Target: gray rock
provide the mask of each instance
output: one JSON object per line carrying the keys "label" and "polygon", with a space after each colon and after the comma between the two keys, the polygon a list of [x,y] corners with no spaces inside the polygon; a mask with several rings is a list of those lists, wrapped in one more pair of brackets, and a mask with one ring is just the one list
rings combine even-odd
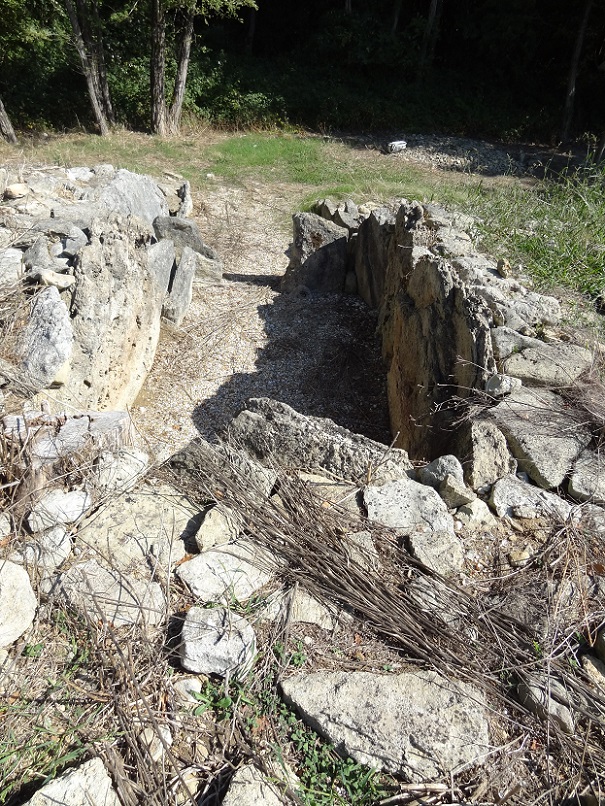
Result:
{"label": "gray rock", "polygon": [[283,618],[287,618],[288,623],[301,623],[314,624],[322,629],[331,631],[335,629],[338,622],[337,613],[332,609],[327,607],[312,596],[304,588],[299,585],[291,592],[280,591],[268,598],[267,603],[261,612],[261,619],[272,621]]}
{"label": "gray rock", "polygon": [[515,518],[537,518],[544,517],[565,522],[572,513],[572,506],[555,494],[537,488],[519,479],[515,476],[510,475],[501,479],[493,486],[490,497],[490,504],[499,517],[507,516]]}
{"label": "gray rock", "polygon": [[103,764],[99,758],[95,758],[69,770],[54,780],[47,783],[35,793],[33,797],[25,802],[24,806],[83,806],[120,806],[120,801],[112,785],[112,781]]}
{"label": "gray rock", "polygon": [[4,559],[0,564],[0,648],[9,646],[21,636],[30,626],[33,622],[37,607],[37,598],[32,588],[28,574],[21,566]]}
{"label": "gray rock", "polygon": [[41,291],[36,298],[27,324],[22,334],[20,350],[24,370],[30,378],[42,388],[50,386],[64,366],[72,356],[74,340],[74,334],[69,312],[56,287],[48,287]]}
{"label": "gray rock", "polygon": [[302,712],[305,721],[335,745],[338,751],[350,756],[358,762],[396,774],[402,774],[414,782],[438,779],[447,775],[459,765],[473,762],[484,754],[490,743],[483,694],[467,685],[452,682],[431,671],[406,672],[393,677],[362,672],[354,673],[321,671],[311,674],[291,677],[281,683],[285,698]]}
{"label": "gray rock", "polygon": [[281,806],[285,803],[291,803],[290,799],[284,800],[279,790],[256,767],[248,765],[239,768],[232,778],[227,792],[222,802],[222,806]]}
{"label": "gray rock", "polygon": [[560,396],[548,391],[522,388],[513,393],[497,406],[489,410],[489,416],[506,436],[508,444],[521,469],[525,471],[535,483],[544,488],[553,488],[561,485],[576,459],[592,438],[590,431],[571,416]]}
{"label": "gray rock", "polygon": [[406,478],[386,483],[379,487],[370,486],[365,489],[363,495],[369,519],[398,530],[401,534],[411,534],[421,529],[427,529],[433,532],[453,532],[453,519],[448,512],[447,507],[436,491],[429,487]]}
{"label": "gray rock", "polygon": [[424,565],[443,576],[450,576],[460,571],[464,563],[464,554],[461,543],[452,531],[420,531],[411,533],[406,541],[411,554]]}
{"label": "gray rock", "polygon": [[198,225],[193,221],[182,217],[162,216],[153,220],[153,229],[158,240],[169,239],[174,243],[177,258],[179,262],[186,248],[205,257],[210,260],[218,262],[218,255],[213,249],[204,243]]}
{"label": "gray rock", "polygon": [[105,450],[98,457],[95,469],[98,489],[105,495],[129,491],[137,483],[148,468],[149,458],[147,454],[134,448],[121,447],[116,450]]}
{"label": "gray rock", "polygon": [[179,565],[177,575],[203,603],[212,602],[231,603],[232,601],[243,602],[270,581],[272,562],[268,555],[249,541],[241,540],[235,543],[207,551]]}
{"label": "gray rock", "polygon": [[537,682],[531,681],[527,683],[520,683],[517,687],[518,694],[520,702],[532,713],[540,719],[547,722],[552,721],[564,734],[574,734],[574,724],[571,712],[568,707],[549,695],[555,690],[553,681],[550,686],[539,685]]}
{"label": "gray rock", "polygon": [[465,470],[465,479],[472,489],[479,490],[487,488],[500,478],[516,471],[517,463],[510,455],[505,437],[500,430],[494,423],[484,420],[473,420],[464,424],[457,433],[455,446],[457,455],[461,457]]}
{"label": "gray rock", "polygon": [[288,292],[303,286],[311,291],[332,292],[343,292],[347,270],[348,246],[348,230],[322,218],[312,213],[296,213],[293,217],[294,240],[288,251],[290,261],[282,282],[281,290]]}
{"label": "gray rock", "polygon": [[191,303],[193,291],[192,290],[196,269],[196,265],[195,260],[185,260],[181,259],[173,276],[170,283],[167,296],[163,304],[162,313],[163,318],[173,323],[178,327],[182,324],[184,318]]}
{"label": "gray rock", "polygon": [[539,348],[545,345],[537,339],[525,336],[510,328],[502,326],[492,329],[491,334],[493,348],[496,359],[502,362],[514,354],[516,354],[528,348]]}
{"label": "gray rock", "polygon": [[87,191],[83,195],[84,199],[93,203],[95,207],[105,211],[107,215],[116,214],[126,217],[133,217],[141,219],[151,224],[160,216],[168,216],[168,207],[164,196],[158,186],[150,177],[132,173],[124,169],[119,169],[111,180]]}
{"label": "gray rock", "polygon": [[188,247],[184,247],[177,269],[177,276],[180,271],[187,277],[191,276],[193,284],[198,285],[221,283],[223,274],[223,263],[217,258],[211,258],[194,251]]}
{"label": "gray rock", "polygon": [[58,568],[70,556],[72,549],[72,537],[63,526],[57,526],[37,535],[35,541],[28,541],[12,554],[10,559],[25,566],[33,571],[52,571]]}
{"label": "gray rock", "polygon": [[407,478],[408,471],[414,469],[405,451],[394,449],[389,451],[387,447],[360,435],[353,434],[328,419],[303,416],[285,404],[265,398],[247,400],[247,408],[238,415],[229,426],[229,435],[234,444],[244,449],[255,459],[261,462],[286,467],[296,467],[326,471],[338,478],[359,484],[371,482],[378,483],[395,478]]}
{"label": "gray rock", "polygon": [[590,655],[584,655],[582,658],[582,667],[584,671],[588,676],[594,685],[604,693],[605,693],[605,663],[601,660]]}
{"label": "gray rock", "polygon": [[462,522],[462,524],[472,529],[487,528],[494,528],[497,524],[497,520],[491,513],[487,504],[480,499],[476,499],[460,507],[456,514],[456,519]]}
{"label": "gray rock", "polygon": [[22,279],[23,273],[23,251],[13,248],[7,248],[0,251],[0,288],[5,288],[8,286],[14,286]]}
{"label": "gray rock", "polygon": [[255,634],[250,624],[243,618],[222,607],[218,607],[206,610],[195,606],[188,610],[183,627],[179,652],[182,666],[189,671],[202,674],[216,674],[224,677],[228,673],[240,676],[246,674],[253,660],[256,646]]}
{"label": "gray rock", "polygon": [[80,525],[76,541],[82,549],[86,548],[111,568],[124,572],[145,568],[163,577],[167,575],[171,566],[183,559],[186,553],[185,541],[194,534],[199,523],[199,511],[186,497],[169,485],[164,484],[152,486],[141,484],[132,490],[118,495],[112,495],[108,503]]}
{"label": "gray rock", "polygon": [[241,524],[238,518],[229,508],[219,504],[207,511],[201,524],[195,536],[195,540],[198,548],[202,552],[235,541],[241,532]]}
{"label": "gray rock", "polygon": [[476,494],[471,490],[455,475],[448,474],[439,485],[438,493],[449,509],[456,508],[470,503],[476,498]]}
{"label": "gray rock", "polygon": [[344,509],[355,515],[360,515],[360,510],[358,504],[359,487],[348,483],[335,480],[319,474],[300,472],[297,475],[302,479],[309,488],[314,497],[318,498],[324,507],[329,508],[334,505],[338,508]]}
{"label": "gray rock", "polygon": [[90,494],[84,491],[74,490],[67,492],[56,489],[48,492],[33,506],[27,522],[33,532],[40,532],[61,524],[72,524],[79,520],[92,505],[92,498]]}
{"label": "gray rock", "polygon": [[161,587],[156,583],[102,567],[96,560],[89,560],[85,562],[74,564],[68,571],[60,576],[53,592],[64,597],[70,605],[95,623],[99,620],[118,626],[134,624],[157,625],[164,621],[166,613],[166,602]]}
{"label": "gray rock", "polygon": [[445,455],[434,460],[427,465],[418,469],[418,478],[421,483],[432,487],[437,490],[447,476],[452,476],[463,483],[464,475],[462,465],[455,455]]}
{"label": "gray rock", "polygon": [[487,394],[493,397],[502,397],[518,389],[522,386],[522,381],[518,378],[503,374],[495,374],[489,378],[485,386],[485,390]]}
{"label": "gray rock", "polygon": [[569,482],[568,492],[571,497],[578,501],[590,501],[597,505],[605,506],[605,468],[601,455],[595,451],[586,450],[579,455]]}
{"label": "gray rock", "polygon": [[506,373],[522,380],[525,385],[534,386],[545,386],[564,387],[572,385],[575,380],[593,364],[593,355],[591,351],[573,344],[541,344],[540,346],[530,347],[512,355],[503,362],[503,368]]}
{"label": "gray rock", "polygon": [[388,262],[388,252],[395,228],[395,213],[387,208],[380,208],[372,211],[368,217],[360,225],[355,246],[355,271],[359,296],[372,308],[380,308],[383,301],[386,273]]}

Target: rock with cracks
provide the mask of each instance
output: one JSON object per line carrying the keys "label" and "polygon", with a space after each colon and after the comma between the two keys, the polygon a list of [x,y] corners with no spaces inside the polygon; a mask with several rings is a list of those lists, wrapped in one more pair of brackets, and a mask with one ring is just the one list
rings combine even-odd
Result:
{"label": "rock with cracks", "polygon": [[490,749],[486,707],[483,695],[474,687],[449,680],[432,671],[406,672],[393,677],[363,672],[352,673],[320,671],[312,674],[295,676],[283,681],[282,688],[286,700],[302,712],[305,721],[335,745],[338,751],[365,765],[403,776],[414,782],[439,779],[463,765],[478,762]]}
{"label": "rock with cracks", "polygon": [[183,627],[179,652],[182,666],[189,671],[201,674],[216,674],[223,677],[229,673],[241,676],[246,673],[252,661],[256,646],[255,634],[250,624],[243,618],[222,607],[216,607],[208,610],[197,607],[193,607],[188,610]]}

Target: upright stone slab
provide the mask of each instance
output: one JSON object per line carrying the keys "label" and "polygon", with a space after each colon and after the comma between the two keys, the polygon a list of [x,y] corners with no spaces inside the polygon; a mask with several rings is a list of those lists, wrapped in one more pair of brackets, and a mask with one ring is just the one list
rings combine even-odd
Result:
{"label": "upright stone slab", "polygon": [[312,291],[329,292],[344,292],[348,254],[348,230],[322,218],[314,213],[298,213],[293,216],[294,239],[288,251],[290,262],[283,279],[281,291],[290,291],[303,287]]}

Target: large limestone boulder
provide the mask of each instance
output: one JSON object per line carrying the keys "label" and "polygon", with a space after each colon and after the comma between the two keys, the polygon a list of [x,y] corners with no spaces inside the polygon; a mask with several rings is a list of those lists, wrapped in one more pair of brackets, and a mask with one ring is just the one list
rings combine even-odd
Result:
{"label": "large limestone boulder", "polygon": [[254,459],[267,464],[275,463],[283,467],[296,467],[326,471],[338,478],[353,482],[358,485],[383,482],[391,479],[406,478],[413,468],[405,451],[399,450],[388,451],[388,447],[342,428],[327,418],[308,417],[300,414],[285,404],[266,398],[249,399],[245,408],[229,425],[229,435],[233,442],[246,450]]}
{"label": "large limestone boulder", "polygon": [[0,648],[9,646],[27,630],[33,622],[37,607],[37,598],[33,590],[27,573],[24,569],[12,562],[4,560],[0,564]]}
{"label": "large limestone boulder", "polygon": [[47,783],[26,802],[23,806],[56,806],[60,804],[64,806],[120,806],[120,801],[113,787],[112,781],[103,764],[99,758],[94,758],[68,771],[54,780]]}
{"label": "large limestone boulder", "polygon": [[298,213],[293,216],[294,240],[288,252],[290,262],[282,282],[282,291],[290,291],[302,287],[312,291],[331,292],[344,292],[347,269],[348,247],[348,230],[312,213]]}
{"label": "large limestone boulder", "polygon": [[489,745],[487,715],[483,694],[469,685],[450,681],[431,671],[406,672],[393,677],[363,672],[354,673],[321,671],[312,674],[294,676],[282,682],[285,699],[302,712],[304,720],[335,745],[338,750],[360,763],[392,773],[402,775],[414,782],[441,779],[462,764],[471,763],[483,754]]}

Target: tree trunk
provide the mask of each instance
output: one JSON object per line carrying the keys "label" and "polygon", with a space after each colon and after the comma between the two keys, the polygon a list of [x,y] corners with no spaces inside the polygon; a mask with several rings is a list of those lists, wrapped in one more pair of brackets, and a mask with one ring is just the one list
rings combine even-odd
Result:
{"label": "tree trunk", "polygon": [[191,50],[194,25],[194,9],[187,9],[186,15],[182,32],[180,36],[177,71],[173,95],[167,122],[167,129],[170,134],[178,134],[180,128],[180,124]]}
{"label": "tree trunk", "polygon": [[78,53],[85,78],[94,114],[102,136],[108,135],[110,129],[104,106],[98,72],[87,47],[76,8],[72,0],[65,0],[74,38],[74,42]]}
{"label": "tree trunk", "polygon": [[350,14],[352,13],[352,0],[345,0],[345,13]]}
{"label": "tree trunk", "polygon": [[151,86],[151,131],[164,137],[168,131],[168,119],[165,94],[165,59],[166,53],[165,30],[165,15],[162,0],[151,0],[152,17],[150,82]]}
{"label": "tree trunk", "polygon": [[396,33],[399,23],[400,16],[402,5],[402,0],[394,0],[393,11],[393,16],[392,20],[391,33],[394,34]]}
{"label": "tree trunk", "polygon": [[95,47],[96,61],[98,72],[101,96],[106,117],[111,125],[115,125],[115,118],[108,84],[102,33],[102,24],[100,19],[97,0],[92,0],[91,4],[92,10],[92,17],[95,33],[94,39]]}
{"label": "tree trunk", "polygon": [[16,145],[17,139],[14,130],[1,98],[0,99],[0,136],[7,141]]}
{"label": "tree trunk", "polygon": [[431,0],[429,10],[426,27],[423,39],[419,63],[419,80],[423,79],[426,68],[431,66],[433,60],[438,31],[439,20],[441,12],[442,0]]}
{"label": "tree trunk", "polygon": [[568,139],[574,112],[576,88],[577,75],[587,27],[594,0],[586,0],[583,16],[576,36],[576,40],[569,71],[567,91],[561,133],[561,139],[564,141]]}

